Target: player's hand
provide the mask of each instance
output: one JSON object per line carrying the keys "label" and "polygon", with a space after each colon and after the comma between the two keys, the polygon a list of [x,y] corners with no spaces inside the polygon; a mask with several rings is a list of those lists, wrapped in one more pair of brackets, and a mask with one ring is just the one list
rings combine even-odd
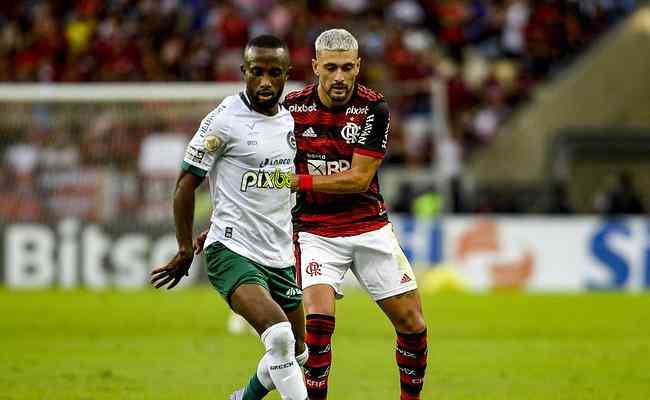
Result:
{"label": "player's hand", "polygon": [[189,269],[192,263],[194,256],[193,251],[183,251],[181,250],[166,264],[151,271],[151,283],[157,289],[167,285],[167,289],[171,289],[177,285],[183,277],[189,275]]}
{"label": "player's hand", "polygon": [[204,244],[206,240],[208,234],[208,230],[205,230],[196,237],[193,243],[193,248],[195,256],[196,255],[200,254],[203,250]]}

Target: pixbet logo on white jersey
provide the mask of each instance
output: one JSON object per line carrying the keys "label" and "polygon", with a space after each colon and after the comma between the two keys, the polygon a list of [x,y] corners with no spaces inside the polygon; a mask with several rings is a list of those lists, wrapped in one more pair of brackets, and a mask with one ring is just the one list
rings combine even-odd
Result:
{"label": "pixbet logo on white jersey", "polygon": [[291,188],[291,172],[282,172],[278,167],[272,172],[261,169],[256,171],[254,170],[247,170],[242,176],[241,180],[240,191],[245,192],[250,188],[265,189],[274,189],[279,190],[285,188]]}
{"label": "pixbet logo on white jersey", "polygon": [[345,171],[350,169],[351,165],[349,161],[345,160],[337,160],[333,161],[323,160],[313,160],[307,160],[308,166],[308,170],[310,175],[329,175]]}

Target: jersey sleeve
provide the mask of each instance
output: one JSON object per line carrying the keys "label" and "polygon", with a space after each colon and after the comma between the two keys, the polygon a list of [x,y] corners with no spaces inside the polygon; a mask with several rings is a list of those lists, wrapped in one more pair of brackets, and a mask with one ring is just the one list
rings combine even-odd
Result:
{"label": "jersey sleeve", "polygon": [[188,145],[186,151],[182,164],[182,169],[200,177],[205,177],[212,168],[217,159],[223,155],[230,139],[228,120],[225,110],[226,106],[222,104],[206,116],[201,122],[197,130]]}
{"label": "jersey sleeve", "polygon": [[357,141],[354,151],[356,153],[376,158],[384,158],[387,148],[388,135],[390,126],[390,114],[387,104],[384,100],[380,100],[371,106],[363,127]]}

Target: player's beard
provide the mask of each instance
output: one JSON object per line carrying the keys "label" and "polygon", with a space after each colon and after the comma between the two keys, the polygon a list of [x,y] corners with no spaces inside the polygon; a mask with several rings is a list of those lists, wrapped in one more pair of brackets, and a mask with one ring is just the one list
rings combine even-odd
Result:
{"label": "player's beard", "polygon": [[[332,85],[327,92],[331,100],[335,102],[342,102],[346,100],[350,92],[351,88],[348,84],[338,84],[336,85]],[[344,94],[337,94],[342,92]]]}
{"label": "player's beard", "polygon": [[260,91],[256,92],[252,100],[257,108],[264,110],[269,110],[275,106],[279,102],[281,95],[283,91],[283,86],[279,88],[278,87],[278,91],[267,99],[262,100],[260,97]]}

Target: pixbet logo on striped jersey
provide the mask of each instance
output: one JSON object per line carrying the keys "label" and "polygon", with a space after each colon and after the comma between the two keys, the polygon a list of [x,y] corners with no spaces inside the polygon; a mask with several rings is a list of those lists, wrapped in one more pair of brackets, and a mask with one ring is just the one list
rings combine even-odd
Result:
{"label": "pixbet logo on striped jersey", "polygon": [[288,110],[291,112],[312,112],[316,110],[316,105],[314,104],[310,104],[312,105],[308,106],[304,104],[296,105],[298,104],[293,104],[289,106]]}
{"label": "pixbet logo on striped jersey", "polygon": [[345,115],[360,115],[367,114],[369,110],[369,106],[359,107],[351,106],[346,109]]}

